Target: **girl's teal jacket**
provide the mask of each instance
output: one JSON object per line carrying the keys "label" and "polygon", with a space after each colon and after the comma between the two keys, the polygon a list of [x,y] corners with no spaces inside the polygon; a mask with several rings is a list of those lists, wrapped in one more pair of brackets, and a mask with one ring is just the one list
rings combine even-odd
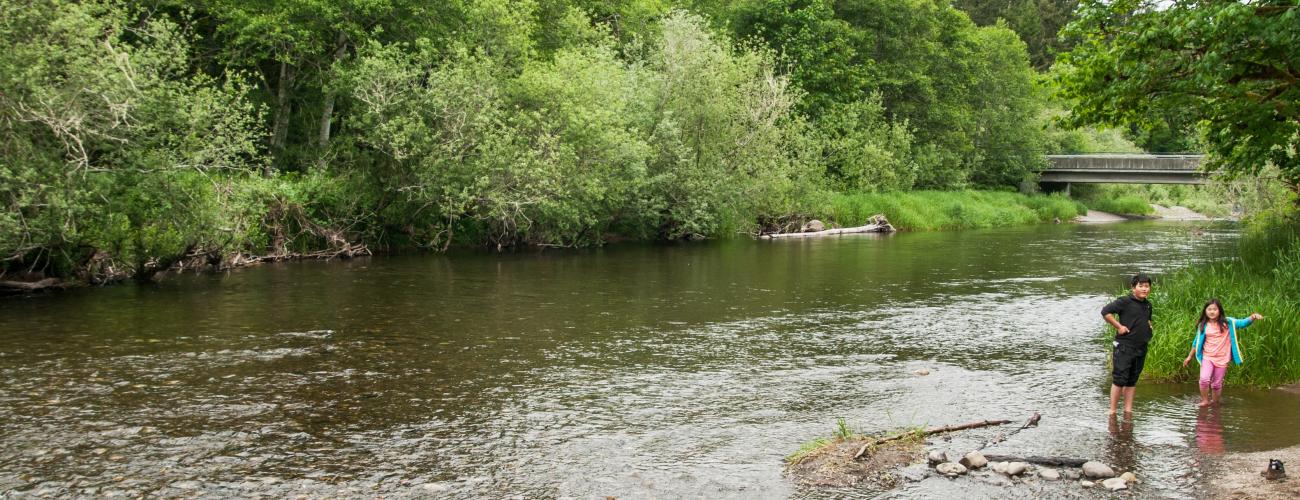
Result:
{"label": "girl's teal jacket", "polygon": [[[1241,319],[1237,319],[1230,317],[1225,317],[1226,321],[1229,326],[1229,337],[1233,362],[1238,365],[1242,364],[1244,360],[1240,350],[1236,335],[1237,328],[1244,328],[1249,326],[1254,322],[1249,318]],[[1203,363],[1203,350],[1206,338],[1205,325],[1203,324],[1199,326],[1197,334],[1194,340],[1194,348],[1198,363]]]}

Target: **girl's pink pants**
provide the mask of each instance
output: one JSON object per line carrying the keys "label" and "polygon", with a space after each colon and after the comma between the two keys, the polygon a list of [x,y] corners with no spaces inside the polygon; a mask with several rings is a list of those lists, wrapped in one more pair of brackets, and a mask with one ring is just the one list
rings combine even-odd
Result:
{"label": "girl's pink pants", "polygon": [[1201,365],[1199,384],[1202,389],[1208,387],[1217,391],[1222,389],[1227,369],[1227,367],[1218,367],[1207,359]]}

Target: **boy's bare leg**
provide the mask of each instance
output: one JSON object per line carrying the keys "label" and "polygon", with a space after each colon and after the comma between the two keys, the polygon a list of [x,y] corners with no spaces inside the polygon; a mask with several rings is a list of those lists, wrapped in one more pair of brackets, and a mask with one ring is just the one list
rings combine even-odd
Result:
{"label": "boy's bare leg", "polygon": [[1135,387],[1123,387],[1124,407],[1124,412],[1126,416],[1131,415],[1132,413],[1132,409],[1135,393]]}
{"label": "boy's bare leg", "polygon": [[1111,390],[1110,396],[1110,400],[1109,415],[1113,416],[1116,414],[1117,406],[1118,401],[1122,391],[1122,388],[1116,385],[1112,385]]}
{"label": "boy's bare leg", "polygon": [[1201,407],[1205,407],[1210,405],[1210,400],[1209,398],[1210,394],[1210,390],[1208,386],[1201,386],[1200,389],[1201,400],[1198,406]]}
{"label": "boy's bare leg", "polygon": [[1221,402],[1221,399],[1222,389],[1215,389],[1213,392],[1213,402],[1217,404]]}

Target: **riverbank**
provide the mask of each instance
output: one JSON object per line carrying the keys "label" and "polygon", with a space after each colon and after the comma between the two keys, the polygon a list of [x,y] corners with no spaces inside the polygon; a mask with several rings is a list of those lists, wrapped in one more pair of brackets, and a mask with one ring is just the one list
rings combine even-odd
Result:
{"label": "riverbank", "polygon": [[[1290,447],[1267,451],[1244,453],[1230,453],[1213,462],[1214,466],[1211,472],[1204,477],[1205,491],[1212,498],[1290,499],[1300,497],[1300,479],[1293,475],[1300,466],[1300,445]],[[1280,460],[1291,467],[1291,477],[1281,480],[1269,480],[1260,475],[1272,459]]]}

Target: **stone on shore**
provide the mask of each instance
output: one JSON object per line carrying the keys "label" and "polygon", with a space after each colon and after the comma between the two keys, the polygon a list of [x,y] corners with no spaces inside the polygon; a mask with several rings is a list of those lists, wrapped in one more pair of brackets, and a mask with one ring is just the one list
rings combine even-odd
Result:
{"label": "stone on shore", "polygon": [[1003,462],[995,462],[990,466],[994,472],[1005,474],[1007,470],[1007,462]]}
{"label": "stone on shore", "polygon": [[1116,491],[1123,490],[1128,488],[1128,482],[1121,478],[1117,477],[1113,477],[1103,481],[1101,485],[1112,491]]}
{"label": "stone on shore", "polygon": [[1011,462],[1007,464],[1006,470],[1006,474],[1010,476],[1018,476],[1024,473],[1028,468],[1028,464],[1024,462]]}
{"label": "stone on shore", "polygon": [[1060,472],[1063,478],[1070,480],[1079,480],[1081,477],[1081,472],[1071,469],[1067,469]]}
{"label": "stone on shore", "polygon": [[957,463],[948,462],[937,465],[936,470],[940,473],[950,477],[966,474],[967,470],[963,465]]}
{"label": "stone on shore", "polygon": [[1057,470],[1053,469],[1044,469],[1039,471],[1038,475],[1045,480],[1054,481],[1061,479],[1061,474]]}
{"label": "stone on shore", "polygon": [[964,456],[959,462],[962,465],[970,469],[978,469],[983,467],[988,464],[988,460],[978,451],[972,451]]}
{"label": "stone on shore", "polygon": [[938,450],[931,450],[928,454],[927,458],[928,462],[932,465],[937,465],[948,461],[946,453],[942,451]]}
{"label": "stone on shore", "polygon": [[1095,484],[1094,482],[1086,480],[1082,480],[1081,482],[1080,480],[1080,485],[1085,488],[1090,488],[1094,486]]}
{"label": "stone on shore", "polygon": [[1131,484],[1137,482],[1137,476],[1132,472],[1125,472],[1118,477],[1126,481],[1126,482]]}
{"label": "stone on shore", "polygon": [[1117,474],[1109,466],[1103,463],[1094,461],[1090,461],[1083,464],[1082,469],[1085,476],[1089,478],[1112,478]]}
{"label": "stone on shore", "polygon": [[817,232],[825,230],[825,226],[823,222],[817,219],[813,219],[803,226],[802,232]]}

